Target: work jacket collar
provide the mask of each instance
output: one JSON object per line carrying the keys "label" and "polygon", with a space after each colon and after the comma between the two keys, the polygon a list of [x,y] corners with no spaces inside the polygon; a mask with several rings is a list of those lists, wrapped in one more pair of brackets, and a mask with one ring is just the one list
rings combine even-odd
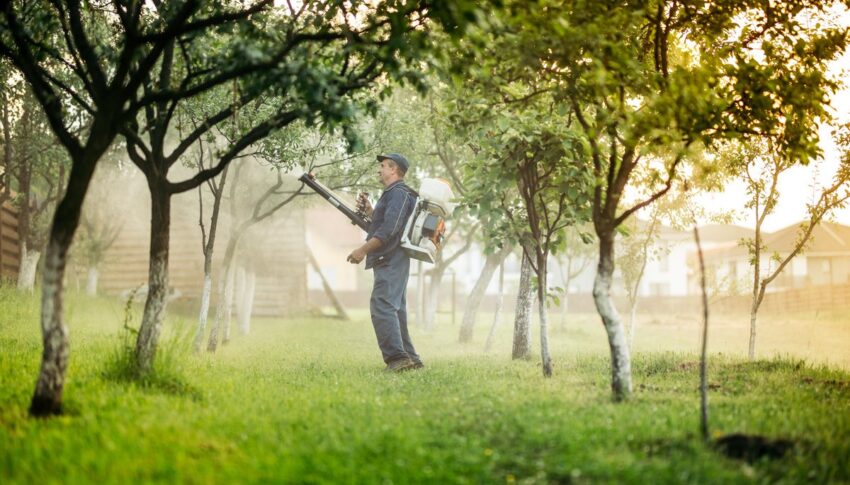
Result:
{"label": "work jacket collar", "polygon": [[400,184],[404,184],[404,179],[399,179],[388,186],[384,188],[383,193],[387,192],[392,189],[396,186]]}

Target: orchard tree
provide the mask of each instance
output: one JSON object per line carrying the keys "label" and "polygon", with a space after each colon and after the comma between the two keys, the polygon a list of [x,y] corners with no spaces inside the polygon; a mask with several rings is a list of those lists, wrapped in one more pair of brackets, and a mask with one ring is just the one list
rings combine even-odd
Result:
{"label": "orchard tree", "polygon": [[[135,362],[141,375],[149,372],[154,358],[164,316],[167,289],[170,206],[172,196],[192,189],[218,174],[251,145],[298,120],[330,127],[339,126],[352,139],[349,123],[361,105],[374,110],[374,101],[363,96],[366,88],[378,86],[382,76],[417,81],[419,66],[407,67],[405,60],[416,56],[427,47],[428,35],[422,28],[429,12],[423,2],[382,3],[372,6],[365,2],[357,5],[308,3],[279,14],[274,10],[255,15],[225,32],[217,32],[207,45],[195,44],[187,48],[175,40],[164,47],[163,60],[142,83],[141,99],[160,93],[144,111],[144,116],[128,124],[121,133],[126,137],[130,158],[146,176],[152,200],[149,291],[135,349]],[[191,86],[200,73],[209,71],[209,59],[229,58],[230,63],[238,64],[247,58],[255,62],[240,75],[237,102],[210,106],[201,123],[170,147],[168,141],[173,114],[185,99],[168,94],[172,86]],[[214,127],[227,121],[237,109],[258,111],[257,122],[245,125],[229,144],[220,150],[211,166],[184,180],[173,182],[168,178],[169,170],[198,139]],[[169,9],[165,4],[153,3],[159,9]]]}
{"label": "orchard tree", "polygon": [[68,331],[63,320],[63,284],[69,249],[80,220],[82,205],[98,161],[127,123],[133,122],[139,113],[159,100],[189,97],[244,74],[247,66],[261,68],[252,61],[233,64],[230,59],[221,59],[222,63],[200,74],[187,86],[168,86],[166,91],[141,93],[140,89],[154,67],[162,62],[165,49],[180,39],[183,46],[205,42],[204,32],[233,24],[271,6],[271,0],[266,0],[246,8],[223,7],[220,3],[202,8],[200,1],[173,2],[170,9],[149,8],[146,2],[114,2],[96,9],[77,0],[66,2],[42,2],[8,1],[3,4],[0,20],[0,55],[11,62],[28,84],[42,108],[52,131],[71,159],[66,189],[53,215],[44,261],[41,324],[44,348],[39,376],[30,408],[31,415],[40,416],[60,413],[69,352]]}
{"label": "orchard tree", "polygon": [[[372,16],[363,12],[364,5],[305,2],[278,12],[271,0],[259,0],[248,5],[225,2],[136,2],[118,1],[96,6],[76,0],[65,2],[32,2],[4,1],[0,18],[0,56],[10,61],[28,83],[44,112],[52,131],[72,161],[66,189],[53,216],[44,261],[41,324],[44,348],[40,373],[30,409],[31,414],[38,416],[60,413],[69,350],[66,326],[62,319],[64,277],[69,249],[80,220],[82,204],[97,163],[119,133],[131,139],[131,150],[142,151],[147,141],[138,138],[140,124],[147,120],[144,137],[157,148],[148,161],[163,153],[159,148],[176,103],[237,79],[253,76],[252,85],[243,92],[249,97],[262,90],[256,87],[272,84],[305,100],[313,116],[341,93],[338,85],[308,69],[301,69],[301,61],[309,61],[309,46],[337,42],[338,64],[334,66],[345,77],[351,69],[377,76],[400,65],[399,49],[414,51],[423,44],[405,36],[414,21],[423,24],[430,15],[451,28],[470,11],[467,4],[426,5],[422,2],[386,2],[375,8]],[[158,335],[165,282],[163,262],[168,242],[159,231],[153,248],[152,273],[156,280],[151,286],[137,353],[143,368],[149,368]],[[190,189],[225,167],[225,163],[175,187],[163,177],[163,160],[146,172],[156,198],[154,224],[160,227],[167,212],[165,195]],[[263,33],[251,25],[255,16],[259,25],[269,26],[269,18],[303,28]],[[354,17],[373,29],[380,40],[345,25]],[[363,47],[354,57],[351,50],[338,48],[345,43]],[[426,29],[417,29],[418,39],[427,37]],[[171,72],[176,62],[182,66],[179,75]],[[300,109],[291,115],[294,119],[307,114]],[[287,117],[282,117],[268,129],[277,128]],[[230,112],[222,109],[217,116],[226,119]]]}
{"label": "orchard tree", "polygon": [[[579,1],[506,2],[477,45],[474,64],[498,86],[506,102],[546,94],[561,103],[552,112],[575,122],[589,161],[584,167],[593,182],[591,217],[599,244],[599,258],[593,294],[596,307],[607,333],[610,351],[613,399],[627,400],[632,390],[630,355],[622,322],[611,300],[617,228],[631,216],[666,194],[694,152],[725,138],[769,138],[797,161],[805,162],[818,152],[817,124],[828,116],[824,107],[838,84],[827,76],[826,63],[845,50],[846,33],[822,2],[810,0],[770,3],[723,0],[696,3],[671,0],[602,3]],[[624,196],[636,181],[632,177],[638,167],[654,173],[650,187],[641,187],[649,196],[625,205]],[[472,65],[471,57],[457,56],[457,65]]]}
{"label": "orchard tree", "polygon": [[832,212],[845,206],[850,196],[850,129],[845,126],[835,132],[837,144],[843,151],[839,165],[830,184],[819,189],[807,207],[808,217],[799,225],[797,237],[789,252],[782,254],[775,252],[769,256],[767,268],[763,267],[765,252],[770,249],[764,245],[763,225],[767,217],[773,213],[779,201],[779,179],[787,171],[801,162],[770,142],[753,142],[733,148],[734,153],[730,155],[733,172],[741,174],[745,181],[749,198],[745,207],[753,211],[755,222],[754,238],[745,240],[753,270],[750,316],[750,328],[748,346],[748,358],[754,360],[757,329],[757,314],[769,284],[775,280],[795,256],[803,252],[818,224]]}

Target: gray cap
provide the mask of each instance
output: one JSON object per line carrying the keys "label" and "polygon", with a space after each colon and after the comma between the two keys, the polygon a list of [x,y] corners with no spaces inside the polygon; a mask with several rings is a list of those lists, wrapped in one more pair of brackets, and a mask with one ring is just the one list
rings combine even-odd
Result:
{"label": "gray cap", "polygon": [[395,153],[387,153],[389,154],[378,155],[377,159],[379,162],[384,159],[388,159],[391,160],[405,173],[409,170],[409,163],[407,159],[403,156],[399,154]]}

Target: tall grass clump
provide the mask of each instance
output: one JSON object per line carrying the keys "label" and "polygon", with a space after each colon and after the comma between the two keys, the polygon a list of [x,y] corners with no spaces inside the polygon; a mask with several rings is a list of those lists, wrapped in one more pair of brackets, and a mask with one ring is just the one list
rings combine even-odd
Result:
{"label": "tall grass clump", "polygon": [[153,366],[149,371],[143,372],[135,359],[135,347],[138,331],[133,322],[138,321],[141,315],[139,305],[133,304],[139,288],[135,288],[129,296],[124,307],[124,322],[119,334],[119,339],[106,361],[104,375],[107,379],[135,384],[173,394],[186,394],[192,397],[198,397],[198,390],[190,384],[187,378],[189,361],[191,352],[191,332],[184,318],[169,318],[166,322],[171,324],[167,328],[158,346]]}

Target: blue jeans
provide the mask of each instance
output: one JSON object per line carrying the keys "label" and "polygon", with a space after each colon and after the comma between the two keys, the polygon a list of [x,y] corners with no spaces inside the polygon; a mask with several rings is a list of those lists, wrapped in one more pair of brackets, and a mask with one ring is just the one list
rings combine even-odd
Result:
{"label": "blue jeans", "polygon": [[401,248],[386,256],[383,263],[373,268],[374,278],[374,284],[370,301],[371,318],[379,346],[381,350],[384,362],[389,363],[400,359],[409,358],[416,362],[421,362],[420,358],[413,346],[408,329],[406,306],[406,288],[409,276],[410,260]]}

